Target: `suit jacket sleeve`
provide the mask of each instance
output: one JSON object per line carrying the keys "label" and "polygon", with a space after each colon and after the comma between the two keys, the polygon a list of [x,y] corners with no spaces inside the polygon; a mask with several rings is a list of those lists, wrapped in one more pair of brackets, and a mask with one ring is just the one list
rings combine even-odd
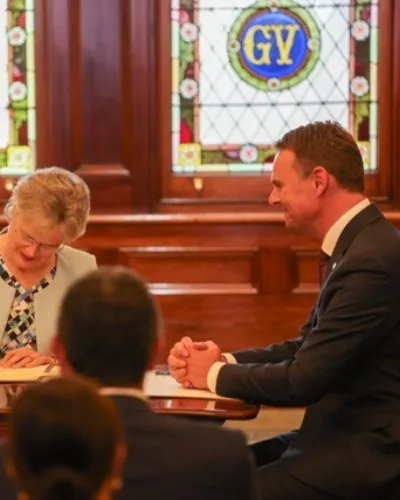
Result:
{"label": "suit jacket sleeve", "polygon": [[306,323],[301,327],[298,338],[288,340],[281,343],[270,345],[264,348],[256,349],[249,349],[233,352],[232,353],[238,363],[275,363],[293,359],[296,353],[301,346],[305,338],[312,328],[312,324],[315,312],[316,304],[313,305]]}
{"label": "suit jacket sleeve", "polygon": [[374,258],[365,259],[354,269],[339,273],[339,269],[328,281],[321,296],[317,311],[318,319],[316,326],[309,333],[293,358],[278,362],[247,364],[228,364],[223,366],[219,373],[216,389],[218,394],[250,400],[266,404],[295,406],[312,404],[320,399],[337,379],[338,375],[343,376],[367,353],[376,348],[379,342],[392,327],[390,311],[399,307],[393,302],[398,299],[394,289],[396,285],[390,282],[390,276]]}

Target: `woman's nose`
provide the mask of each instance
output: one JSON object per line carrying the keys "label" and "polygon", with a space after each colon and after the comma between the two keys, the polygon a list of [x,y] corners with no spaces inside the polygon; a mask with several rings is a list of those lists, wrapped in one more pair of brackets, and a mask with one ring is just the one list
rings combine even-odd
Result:
{"label": "woman's nose", "polygon": [[36,256],[39,251],[40,247],[38,243],[31,243],[24,248],[24,252],[27,256],[28,257],[32,258]]}

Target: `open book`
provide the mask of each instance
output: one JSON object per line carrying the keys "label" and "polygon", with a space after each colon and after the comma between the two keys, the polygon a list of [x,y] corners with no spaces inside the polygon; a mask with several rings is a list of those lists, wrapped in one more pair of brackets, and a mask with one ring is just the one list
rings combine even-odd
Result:
{"label": "open book", "polygon": [[28,382],[37,380],[43,377],[54,376],[58,376],[60,372],[59,367],[55,365],[42,365],[37,367],[31,368],[4,368],[0,367],[0,382],[6,382],[10,383],[15,382]]}
{"label": "open book", "polygon": [[[159,374],[154,370],[146,373],[144,383],[144,393],[149,397],[178,398],[189,398],[214,400],[223,399],[232,399],[216,395],[207,390],[185,389],[169,375],[163,374]],[[16,369],[8,368],[0,368],[0,383],[14,383],[35,381],[47,377],[60,376],[60,370],[58,366],[54,365],[42,365],[42,366],[31,368],[20,368]]]}

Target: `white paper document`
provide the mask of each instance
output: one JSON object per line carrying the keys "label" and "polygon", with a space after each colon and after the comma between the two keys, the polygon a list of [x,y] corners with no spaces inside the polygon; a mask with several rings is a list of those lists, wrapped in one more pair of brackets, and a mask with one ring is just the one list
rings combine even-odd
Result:
{"label": "white paper document", "polygon": [[148,397],[181,398],[205,399],[214,400],[223,399],[227,400],[232,399],[217,395],[207,390],[187,389],[183,388],[175,379],[168,375],[159,375],[154,371],[150,371],[146,373],[144,384],[144,392]]}
{"label": "white paper document", "polygon": [[[144,381],[144,392],[146,396],[151,397],[176,398],[186,398],[216,400],[223,399],[227,400],[232,399],[217,395],[207,390],[185,389],[169,375],[157,374],[154,370],[146,373]],[[46,377],[56,377],[60,375],[60,367],[52,365],[44,365],[32,368],[0,368],[0,383],[14,383],[35,381]]]}

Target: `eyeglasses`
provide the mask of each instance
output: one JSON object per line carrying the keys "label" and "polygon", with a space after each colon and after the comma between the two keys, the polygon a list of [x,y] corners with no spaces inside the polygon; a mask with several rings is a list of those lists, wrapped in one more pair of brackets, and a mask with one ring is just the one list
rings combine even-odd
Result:
{"label": "eyeglasses", "polygon": [[50,245],[37,242],[34,238],[24,235],[21,234],[21,243],[25,246],[34,246],[39,250],[37,251],[41,251],[44,253],[54,253],[62,249],[63,245],[64,244],[56,245]]}
{"label": "eyeglasses", "polygon": [[16,231],[19,233],[21,244],[26,247],[35,246],[37,250],[43,253],[55,253],[63,248],[64,244],[52,245],[41,243],[25,233],[21,228],[16,228]]}

